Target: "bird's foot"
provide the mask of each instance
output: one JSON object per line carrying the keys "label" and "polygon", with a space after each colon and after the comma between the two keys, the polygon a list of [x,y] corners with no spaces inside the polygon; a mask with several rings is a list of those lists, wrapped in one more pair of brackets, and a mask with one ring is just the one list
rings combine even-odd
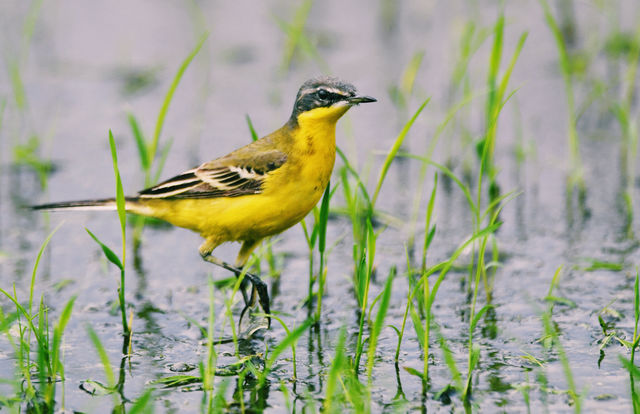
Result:
{"label": "bird's foot", "polygon": [[[241,325],[243,317],[248,310],[255,305],[257,295],[257,297],[260,305],[266,315],[267,321],[267,329],[270,328],[271,323],[270,310],[270,300],[267,285],[257,276],[229,264],[209,254],[207,255],[202,255],[203,259],[208,262],[214,264],[234,273],[238,277],[244,274],[244,279],[241,285],[241,289],[245,305],[241,313],[238,325],[238,331],[241,331]],[[252,291],[249,298],[246,292],[244,280],[248,280],[252,285]]]}
{"label": "bird's foot", "polygon": [[271,324],[270,309],[270,299],[268,293],[267,285],[258,277],[252,274],[244,274],[252,284],[252,289],[249,302],[245,300],[245,306],[241,312],[238,324],[238,331],[241,331],[243,318],[247,312],[249,310],[255,306],[256,302],[256,295],[263,312],[266,314],[267,324],[266,328],[269,329]]}

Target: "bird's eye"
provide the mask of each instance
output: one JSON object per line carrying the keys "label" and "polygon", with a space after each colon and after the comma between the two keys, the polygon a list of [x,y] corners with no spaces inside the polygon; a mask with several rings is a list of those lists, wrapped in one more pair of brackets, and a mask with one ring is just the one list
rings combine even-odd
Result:
{"label": "bird's eye", "polygon": [[329,93],[328,91],[324,89],[321,89],[317,91],[317,95],[320,99],[324,100],[328,98],[329,97]]}

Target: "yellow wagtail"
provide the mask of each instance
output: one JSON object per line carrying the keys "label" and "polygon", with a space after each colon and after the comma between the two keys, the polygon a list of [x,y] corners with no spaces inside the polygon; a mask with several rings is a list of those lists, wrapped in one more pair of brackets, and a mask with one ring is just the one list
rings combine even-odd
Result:
{"label": "yellow wagtail", "polygon": [[[203,259],[240,275],[251,253],[262,239],[284,231],[304,218],[320,199],[329,181],[335,161],[335,127],[338,120],[349,108],[360,103],[375,102],[374,98],[357,95],[354,86],[334,78],[321,77],[306,81],[299,89],[291,116],[284,126],[268,135],[227,155],[205,163],[150,188],[140,191],[137,196],[126,198],[126,212],[162,219],[174,225],[198,232],[205,240],[198,250]],[[107,199],[64,202],[33,206],[38,210],[77,209],[116,210],[115,199]],[[246,310],[255,303],[257,293],[261,305],[266,314],[270,314],[268,290],[265,283],[254,274],[244,273],[253,285],[250,299],[242,285],[245,306],[240,317],[240,323]],[[236,240],[242,243],[234,267],[211,255],[219,244]]]}

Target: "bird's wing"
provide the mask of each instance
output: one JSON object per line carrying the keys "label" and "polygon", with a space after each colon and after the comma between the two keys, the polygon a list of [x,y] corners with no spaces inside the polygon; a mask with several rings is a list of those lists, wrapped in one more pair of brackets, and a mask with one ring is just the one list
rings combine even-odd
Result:
{"label": "bird's wing", "polygon": [[144,190],[139,193],[139,198],[202,198],[233,197],[261,193],[264,180],[269,173],[279,168],[287,161],[286,153],[273,149],[264,151],[254,147],[247,146],[224,157],[205,163],[198,167],[184,172],[153,187]]}

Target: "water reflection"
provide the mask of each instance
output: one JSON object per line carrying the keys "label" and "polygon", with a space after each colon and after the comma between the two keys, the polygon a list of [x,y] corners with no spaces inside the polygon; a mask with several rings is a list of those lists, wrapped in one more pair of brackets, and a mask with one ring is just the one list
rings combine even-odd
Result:
{"label": "water reflection", "polygon": [[581,236],[585,224],[592,214],[587,206],[587,190],[584,183],[574,183],[571,178],[567,178],[565,190],[565,203],[566,225],[569,244],[571,247],[581,240]]}

